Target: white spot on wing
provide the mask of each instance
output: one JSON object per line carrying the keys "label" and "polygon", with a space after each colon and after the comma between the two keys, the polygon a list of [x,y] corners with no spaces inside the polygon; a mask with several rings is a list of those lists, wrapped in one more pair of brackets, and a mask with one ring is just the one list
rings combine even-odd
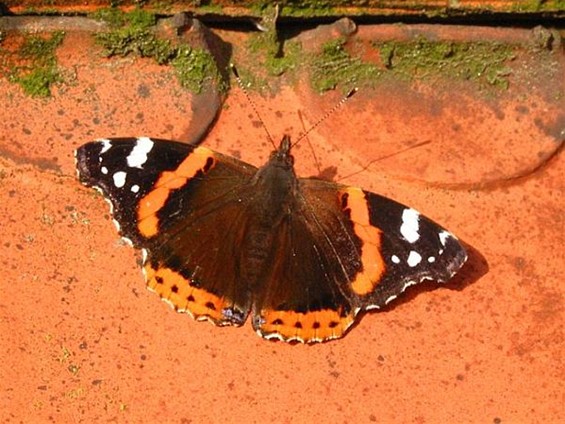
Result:
{"label": "white spot on wing", "polygon": [[[126,237],[122,236],[121,238],[128,246],[133,247],[134,245],[131,239],[130,239]],[[117,224],[118,228],[119,232],[120,231],[119,226],[119,224]]]}
{"label": "white spot on wing", "polygon": [[109,206],[110,212],[110,214],[113,214],[114,208],[114,207],[112,203],[109,198],[107,198],[105,193],[100,187],[94,186],[94,187],[98,192],[104,196],[104,199]]}
{"label": "white spot on wing", "polygon": [[101,168],[101,173],[104,174],[108,174],[108,169],[104,166],[102,167]]}
{"label": "white spot on wing", "polygon": [[[410,280],[405,283],[401,291],[402,292],[403,292],[409,287],[417,284],[419,282],[412,280]],[[424,280],[422,279],[421,279],[420,282]]]}
{"label": "white spot on wing", "polygon": [[420,263],[422,259],[421,255],[414,251],[411,251],[409,255],[407,260],[407,264],[411,267],[414,267]]}
{"label": "white spot on wing", "polygon": [[451,237],[453,237],[452,234],[446,231],[441,231],[443,232],[439,233],[439,238],[442,245],[444,248],[446,245],[447,239]]}
{"label": "white spot on wing", "polygon": [[397,297],[396,295],[392,295],[385,300],[385,304],[387,304],[396,299]]}
{"label": "white spot on wing", "polygon": [[392,255],[391,259],[393,263],[398,264],[400,263],[400,258],[398,256],[394,255]]}
{"label": "white spot on wing", "polygon": [[138,138],[135,146],[130,153],[127,158],[127,162],[130,167],[142,168],[146,161],[147,161],[148,153],[152,150],[154,143],[152,140],[146,137]]}
{"label": "white spot on wing", "polygon": [[436,259],[434,256],[430,256],[429,258],[428,256],[428,262],[430,263],[434,263]]}
{"label": "white spot on wing", "polygon": [[[142,273],[145,281],[147,282],[147,273],[145,267],[142,267]],[[152,291],[153,293],[154,291],[155,290],[150,290],[152,289],[148,286],[147,285],[148,290]]]}
{"label": "white spot on wing", "polygon": [[413,209],[408,208],[403,211],[402,218],[402,224],[400,230],[402,235],[409,243],[413,243],[417,241],[420,237],[419,232],[419,213]]}
{"label": "white spot on wing", "polygon": [[131,188],[131,192],[135,193],[139,192],[140,187],[138,186],[140,185],[134,184]]}
{"label": "white spot on wing", "polygon": [[115,187],[120,188],[122,188],[125,184],[126,176],[127,174],[126,173],[122,171],[119,171],[115,173],[114,172],[113,179]]}
{"label": "white spot on wing", "polygon": [[104,145],[103,146],[100,152],[100,154],[103,154],[107,152],[112,146],[111,141],[107,139],[98,139],[100,140],[96,140]]}

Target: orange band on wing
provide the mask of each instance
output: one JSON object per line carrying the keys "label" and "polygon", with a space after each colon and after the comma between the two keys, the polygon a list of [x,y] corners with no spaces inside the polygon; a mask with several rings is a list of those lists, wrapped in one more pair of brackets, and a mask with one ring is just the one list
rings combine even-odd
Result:
{"label": "orange band on wing", "polygon": [[[214,157],[212,150],[200,147],[196,147],[192,152],[175,170],[163,172],[150,192],[144,197],[140,201],[137,213],[138,219],[138,230],[144,237],[149,238],[156,235],[158,231],[159,220],[156,214],[166,203],[171,191],[179,188],[183,186],[200,171],[205,169],[210,159]],[[214,163],[210,166],[213,167]]]}
{"label": "orange band on wing", "polygon": [[180,274],[166,267],[153,268],[149,263],[144,266],[148,289],[157,293],[161,298],[172,306],[177,312],[186,312],[197,320],[210,320],[216,323],[219,323],[224,320],[223,310],[231,306],[226,300],[202,289],[191,286],[191,282]]}
{"label": "orange band on wing", "polygon": [[380,252],[381,242],[381,231],[370,224],[369,210],[365,194],[361,189],[350,187],[345,189],[342,195],[347,195],[347,204],[343,206],[350,211],[350,218],[353,223],[353,229],[356,236],[361,240],[362,244],[360,253],[362,268],[351,283],[352,290],[359,295],[365,295],[371,293],[378,284],[385,270],[385,262]]}
{"label": "orange band on wing", "polygon": [[275,337],[285,341],[318,342],[342,337],[346,331],[354,321],[355,316],[352,312],[344,316],[338,311],[329,309],[302,313],[284,310],[262,310],[261,317],[263,324],[257,329],[265,338]]}

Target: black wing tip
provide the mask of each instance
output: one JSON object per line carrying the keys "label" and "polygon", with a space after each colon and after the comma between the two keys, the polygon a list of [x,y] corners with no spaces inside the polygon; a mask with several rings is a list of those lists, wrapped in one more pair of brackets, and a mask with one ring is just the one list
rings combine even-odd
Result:
{"label": "black wing tip", "polygon": [[468,259],[468,252],[458,239],[451,237],[449,243],[446,247],[446,250],[453,252],[451,255],[451,259],[448,260],[445,267],[446,271],[445,275],[437,278],[437,281],[443,283],[447,282],[453,278],[461,269],[464,266]]}
{"label": "black wing tip", "polygon": [[463,251],[457,254],[457,255],[448,267],[448,270],[450,274],[448,278],[447,278],[445,282],[446,282],[452,279],[463,267],[469,258],[464,250]]}
{"label": "black wing tip", "polygon": [[78,180],[83,184],[87,186],[94,186],[95,182],[99,180],[100,169],[98,160],[102,147],[101,143],[97,141],[93,141],[80,146],[75,152],[75,162]]}

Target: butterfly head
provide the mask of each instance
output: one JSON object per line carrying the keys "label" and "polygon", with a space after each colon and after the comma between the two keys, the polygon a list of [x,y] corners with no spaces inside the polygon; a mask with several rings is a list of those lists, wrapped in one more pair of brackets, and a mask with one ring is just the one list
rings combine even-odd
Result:
{"label": "butterfly head", "polygon": [[290,153],[292,145],[291,143],[290,136],[284,135],[278,148],[272,152],[270,157],[269,164],[276,167],[287,169],[292,169],[294,165],[294,158]]}

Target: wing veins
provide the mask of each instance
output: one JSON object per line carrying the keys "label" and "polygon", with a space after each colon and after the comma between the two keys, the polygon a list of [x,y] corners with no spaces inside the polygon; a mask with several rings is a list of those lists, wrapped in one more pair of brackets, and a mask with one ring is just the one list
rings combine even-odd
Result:
{"label": "wing veins", "polygon": [[[320,223],[314,211],[314,209],[304,196],[302,196],[303,202],[308,208],[313,222],[317,227],[323,235],[328,244],[331,248],[333,255],[339,264],[339,265],[347,282],[349,280],[349,276],[344,266],[340,256],[337,252],[337,250],[331,240],[327,233],[323,227]],[[347,299],[349,298],[349,294],[344,292],[339,284],[337,285],[342,295]],[[343,227],[340,219],[338,219],[338,220]],[[317,253],[319,251],[316,249]],[[344,232],[347,234],[347,231]]]}
{"label": "wing veins", "polygon": [[[225,207],[226,204],[232,203],[232,200],[224,199],[238,190],[235,188],[227,192],[226,192],[219,196],[202,204],[202,206],[192,212],[196,215],[187,225],[181,226],[175,231],[170,233],[168,237],[161,240],[159,244],[152,246],[152,249],[157,249],[175,238],[183,232],[193,227],[203,220],[207,219],[212,214]],[[211,209],[210,206],[214,206]]]}

